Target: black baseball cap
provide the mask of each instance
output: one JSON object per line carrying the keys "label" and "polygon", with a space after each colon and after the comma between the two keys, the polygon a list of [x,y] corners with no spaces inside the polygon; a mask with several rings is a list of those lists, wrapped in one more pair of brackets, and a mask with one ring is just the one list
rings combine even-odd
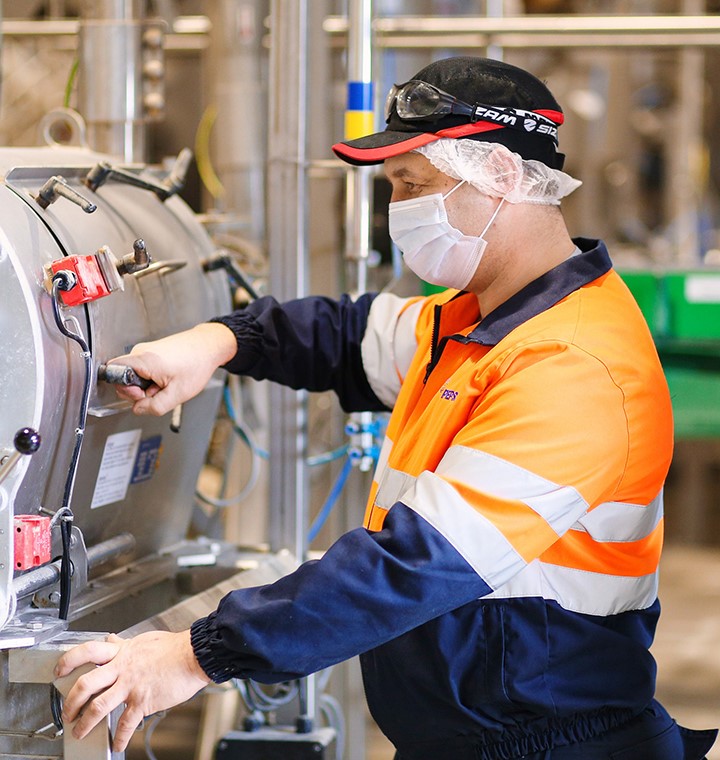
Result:
{"label": "black baseball cap", "polygon": [[[538,160],[552,168],[563,169],[564,155],[557,150],[557,128],[564,120],[562,109],[544,83],[529,72],[504,62],[487,58],[463,56],[443,59],[430,64],[417,73],[411,81],[425,82],[466,103],[478,107],[472,116],[453,113],[433,119],[402,119],[393,103],[384,131],[333,145],[332,149],[340,158],[353,165],[368,165],[382,163],[385,159],[406,153],[442,138],[467,139],[499,143],[526,159]],[[517,118],[508,118],[508,109],[518,109]],[[500,108],[504,121],[498,118],[492,108]],[[538,119],[542,120],[543,127],[538,127]],[[490,118],[481,118],[485,112]]]}

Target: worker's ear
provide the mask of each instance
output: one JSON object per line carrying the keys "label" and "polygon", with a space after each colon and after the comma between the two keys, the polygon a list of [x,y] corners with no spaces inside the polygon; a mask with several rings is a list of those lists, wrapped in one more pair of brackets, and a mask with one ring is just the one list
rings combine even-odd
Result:
{"label": "worker's ear", "polygon": [[517,188],[523,177],[523,170],[521,158],[501,145],[496,145],[491,149],[486,158],[488,174],[494,179],[494,183],[503,198]]}

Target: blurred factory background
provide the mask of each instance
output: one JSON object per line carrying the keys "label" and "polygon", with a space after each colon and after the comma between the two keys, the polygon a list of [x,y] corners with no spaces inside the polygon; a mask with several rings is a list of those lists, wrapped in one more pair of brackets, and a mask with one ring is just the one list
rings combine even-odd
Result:
{"label": "blurred factory background", "polygon": [[[560,140],[568,172],[585,183],[563,206],[571,233],[603,238],[650,324],[671,386],[676,420],[676,452],[666,490],[666,558],[660,584],[664,612],[654,651],[660,666],[660,697],[679,721],[696,729],[720,724],[720,129],[720,2],[712,0],[2,0],[0,143],[3,200],[0,204],[0,621],[0,758],[109,758],[106,738],[82,749],[59,733],[43,669],[67,618],[75,636],[185,625],[208,610],[229,586],[269,581],[361,521],[383,417],[343,414],[333,396],[298,393],[220,376],[183,412],[181,432],[170,431],[167,420],[134,420],[108,387],[92,386],[75,342],[88,338],[96,366],[138,342],[176,331],[264,293],[283,299],[309,293],[337,294],[389,288],[402,295],[422,292],[424,286],[402,264],[387,235],[388,185],[376,168],[351,169],[333,158],[329,146],[345,135],[347,81],[373,82],[376,129],[386,90],[438,56],[460,53],[490,55],[527,68],[545,80],[567,113]],[[249,683],[210,691],[165,716],[147,720],[125,756],[181,760],[236,757],[232,736],[248,717],[310,715],[322,733],[317,751],[348,760],[390,760],[393,751],[367,718],[358,667],[352,662],[304,682],[269,692]],[[49,303],[59,295],[41,284],[50,266],[69,254],[94,254],[105,247],[126,264],[124,291],[84,305],[64,336]],[[71,484],[75,517],[65,541],[50,514],[51,559],[66,554],[85,567],[70,593],[63,587],[62,561],[40,562],[30,535],[23,558],[7,538],[43,505],[59,516],[84,403],[87,439]],[[13,442],[24,427],[36,429],[43,441],[34,454],[32,442]],[[141,238],[155,262],[143,269]]]}

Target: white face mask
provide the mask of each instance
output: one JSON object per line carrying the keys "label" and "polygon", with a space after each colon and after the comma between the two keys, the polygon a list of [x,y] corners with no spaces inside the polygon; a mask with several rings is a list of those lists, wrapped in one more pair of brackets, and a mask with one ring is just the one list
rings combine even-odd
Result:
{"label": "white face mask", "polygon": [[504,202],[503,198],[479,236],[465,235],[448,223],[444,200],[461,185],[463,180],[445,195],[438,193],[389,204],[389,228],[390,236],[403,253],[404,259],[409,268],[425,281],[440,286],[462,290],[467,286],[475,273],[487,245],[484,237]]}

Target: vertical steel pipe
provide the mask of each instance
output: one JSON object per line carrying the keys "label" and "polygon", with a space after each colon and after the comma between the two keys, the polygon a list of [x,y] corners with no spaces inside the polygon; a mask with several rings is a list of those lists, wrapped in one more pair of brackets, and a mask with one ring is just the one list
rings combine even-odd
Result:
{"label": "vertical steel pipe", "polygon": [[214,0],[205,4],[211,24],[210,43],[207,52],[209,102],[216,110],[217,116],[213,132],[213,162],[224,191],[222,196],[214,198],[215,207],[232,215],[240,224],[239,234],[257,244],[265,241],[265,192],[264,179],[265,157],[265,138],[267,131],[266,86],[262,70],[262,54],[263,22],[268,12],[266,0]]}
{"label": "vertical steel pipe", "polygon": [[[271,0],[271,29],[268,164],[268,213],[273,222],[268,229],[271,292],[280,302],[307,295],[309,278],[307,144],[308,62],[308,0]],[[270,390],[270,501],[271,509],[270,540],[272,549],[289,548],[299,560],[305,558],[307,547],[309,492],[309,479],[304,460],[307,438],[307,393],[272,384]],[[315,678],[311,676],[301,682],[305,718],[314,721],[317,708]]]}
{"label": "vertical steel pipe", "polygon": [[[486,0],[486,16],[489,18],[503,18],[504,14],[504,0]],[[497,60],[503,60],[504,54],[503,48],[497,44],[492,44],[487,46],[487,57]]]}
{"label": "vertical steel pipe", "polygon": [[[373,111],[374,101],[372,73],[372,0],[350,0],[348,42],[348,81],[347,106],[345,124],[345,139],[355,139],[374,131]],[[346,232],[345,254],[348,261],[358,263],[354,288],[359,295],[367,290],[367,271],[370,248],[373,167],[348,167],[346,182],[345,226]]]}
{"label": "vertical steel pipe", "polygon": [[[2,52],[3,22],[4,18],[3,15],[3,11],[2,0],[0,0],[0,61],[2,61]],[[0,62],[0,95],[1,95],[2,91],[2,67]]]}
{"label": "vertical steel pipe", "polygon": [[[676,68],[676,98],[672,120],[672,126],[665,144],[668,181],[665,190],[665,212],[674,251],[674,262],[684,266],[696,266],[701,263],[700,218],[700,169],[703,140],[702,131],[705,92],[703,87],[705,63],[705,55],[702,49],[684,48],[678,52],[678,64]],[[701,14],[705,8],[705,0],[683,0],[681,7],[683,13],[688,15]]]}
{"label": "vertical steel pipe", "polygon": [[119,157],[126,162],[140,162],[145,159],[146,147],[142,84],[142,37],[145,0],[86,0],[83,4],[78,47],[79,66],[78,73],[78,108],[87,123],[88,143],[93,149]]}
{"label": "vertical steel pipe", "polygon": [[[354,139],[374,132],[373,49],[372,23],[373,9],[372,0],[349,0],[347,108],[345,122],[345,139]],[[345,260],[349,269],[355,264],[356,277],[348,282],[358,295],[368,291],[368,266],[371,242],[374,167],[348,167],[345,182],[346,193],[345,214]],[[346,664],[342,672],[344,700],[347,704],[346,744],[347,760],[362,760],[365,754],[366,734],[363,708],[364,696],[358,686],[361,679],[357,662],[353,661]],[[362,514],[362,495],[368,492],[370,477],[368,473],[374,463],[371,456],[362,456],[359,462],[360,467],[350,474],[350,483],[358,486],[346,489],[344,525],[348,529],[356,527],[348,516]],[[373,417],[372,413],[356,413],[351,417],[358,430],[370,429]],[[353,442],[363,451],[369,451],[373,443],[372,434],[360,433]]]}
{"label": "vertical steel pipe", "polygon": [[[268,158],[268,212],[273,221],[268,230],[271,293],[280,301],[305,296],[308,289],[308,240],[307,199],[307,79],[308,59],[307,0],[272,0],[271,12],[270,82]],[[272,549],[289,548],[299,559],[305,555],[309,486],[304,464],[307,429],[307,398],[305,393],[273,385],[270,389],[271,417],[270,443],[271,465],[270,502],[273,509],[270,537]]]}

